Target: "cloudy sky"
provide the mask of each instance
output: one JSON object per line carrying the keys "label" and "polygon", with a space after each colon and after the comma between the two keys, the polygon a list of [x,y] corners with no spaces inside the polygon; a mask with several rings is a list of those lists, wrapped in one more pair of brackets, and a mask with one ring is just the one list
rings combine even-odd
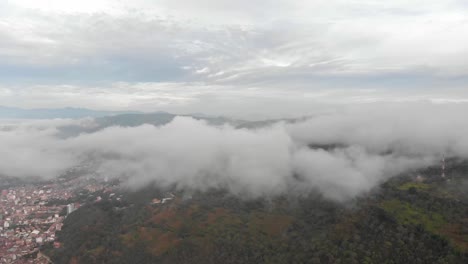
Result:
{"label": "cloudy sky", "polygon": [[[0,0],[0,106],[31,108],[80,107],[101,110],[167,111],[174,113],[201,113],[252,119],[310,116],[294,124],[280,122],[262,129],[245,130],[227,125],[217,127],[186,117],[179,117],[164,126],[110,127],[91,133],[63,139],[59,132],[71,125],[86,128],[96,122],[91,119],[73,120],[0,121],[0,141],[5,159],[0,160],[0,173],[17,177],[40,176],[47,178],[56,176],[68,168],[93,158],[98,162],[97,171],[105,175],[128,178],[135,187],[155,181],[199,188],[226,186],[236,193],[245,191],[249,194],[282,193],[295,188],[320,188],[328,198],[343,200],[367,192],[389,177],[410,170],[439,164],[442,156],[468,157],[468,124],[465,119],[468,106],[468,2],[464,0],[395,0],[391,1],[371,0],[236,0],[131,0]],[[328,151],[309,148],[310,144],[336,144],[345,147]]]}
{"label": "cloudy sky", "polygon": [[369,0],[317,0],[313,1],[285,0],[232,1],[222,0],[135,0],[131,1],[101,0],[0,0],[0,105],[28,108],[83,107],[96,109],[187,112],[198,112],[236,116],[270,117],[306,114],[323,104],[423,102],[459,104],[468,102],[468,3],[462,0],[397,0],[391,1]]}

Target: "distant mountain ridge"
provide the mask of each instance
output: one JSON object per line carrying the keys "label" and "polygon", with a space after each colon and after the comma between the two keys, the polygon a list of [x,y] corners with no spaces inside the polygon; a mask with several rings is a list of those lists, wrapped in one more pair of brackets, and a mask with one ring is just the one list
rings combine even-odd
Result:
{"label": "distant mountain ridge", "polygon": [[94,126],[82,126],[79,124],[68,125],[59,127],[60,132],[59,136],[64,138],[76,136],[82,133],[92,133],[108,127],[116,126],[123,127],[135,127],[147,124],[157,126],[162,126],[171,122],[175,117],[180,116],[189,117],[198,120],[202,120],[211,125],[217,126],[227,124],[234,126],[244,125],[247,121],[236,120],[220,117],[213,117],[193,115],[180,115],[163,112],[155,112],[153,113],[130,113],[110,115],[94,118]]}
{"label": "distant mountain ridge", "polygon": [[157,126],[161,126],[169,123],[176,117],[189,117],[197,120],[201,120],[210,125],[219,126],[227,124],[239,129],[255,129],[270,126],[278,122],[292,123],[302,121],[306,119],[305,117],[294,119],[275,119],[256,121],[250,121],[219,116],[212,116],[200,113],[190,114],[176,114],[160,111],[148,113],[136,111],[113,111],[95,110],[83,108],[74,108],[70,107],[62,108],[27,109],[11,107],[0,106],[0,119],[56,119],[65,118],[69,119],[94,118],[94,126],[83,126],[78,123],[58,127],[60,133],[57,135],[64,138],[76,136],[82,133],[92,133],[111,126],[130,127],[134,127],[146,124]]}
{"label": "distant mountain ridge", "polygon": [[43,119],[66,118],[78,118],[93,117],[93,118],[113,115],[124,114],[131,114],[142,113],[135,111],[113,111],[95,110],[83,108],[75,108],[71,107],[61,108],[47,108],[27,109],[21,108],[0,106],[0,119]]}

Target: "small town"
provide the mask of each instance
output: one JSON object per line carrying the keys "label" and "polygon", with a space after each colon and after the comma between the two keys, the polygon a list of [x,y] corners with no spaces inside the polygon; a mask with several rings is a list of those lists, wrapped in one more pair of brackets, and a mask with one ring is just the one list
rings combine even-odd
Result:
{"label": "small town", "polygon": [[50,263],[50,260],[39,251],[40,247],[46,243],[52,243],[55,248],[61,248],[60,242],[55,241],[56,232],[62,229],[64,219],[75,210],[81,206],[79,202],[64,204],[64,202],[74,197],[78,190],[85,190],[91,193],[102,190],[109,192],[109,188],[105,189],[105,185],[85,178],[78,178],[67,180],[62,178],[44,185],[38,184],[20,185],[1,190],[0,197],[0,263]]}

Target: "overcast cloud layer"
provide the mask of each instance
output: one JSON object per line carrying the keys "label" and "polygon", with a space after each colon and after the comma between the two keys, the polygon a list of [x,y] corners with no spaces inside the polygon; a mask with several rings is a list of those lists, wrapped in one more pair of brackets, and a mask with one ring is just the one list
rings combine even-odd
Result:
{"label": "overcast cloud layer", "polygon": [[[23,122],[3,121],[0,131],[0,173],[16,177],[39,176],[47,178],[55,177],[65,170],[91,158],[97,162],[97,171],[104,176],[126,178],[129,185],[136,187],[156,181],[160,184],[194,188],[224,187],[237,194],[253,196],[291,192],[305,192],[316,187],[331,199],[345,200],[370,190],[383,180],[404,171],[437,163],[443,155],[468,158],[468,125],[464,116],[468,109],[468,4],[463,0],[425,1],[336,0],[318,1],[286,0],[231,1],[223,0],[142,0],[126,1],[104,0],[15,0],[0,2],[0,106],[31,108],[81,107],[102,110],[168,111],[174,113],[202,113],[214,116],[227,116],[245,120],[293,117],[310,117],[305,121],[293,124],[279,123],[267,128],[252,130],[210,126],[200,121],[179,117],[163,127],[143,126],[133,128],[111,127],[93,133],[67,138],[59,137],[60,127],[77,123],[82,126],[93,126],[93,120],[50,120]],[[310,149],[308,144],[338,144],[346,147],[334,150]]]}
{"label": "overcast cloud layer", "polygon": [[[0,131],[2,158],[0,162],[0,170],[4,174],[16,177],[40,176],[46,178],[56,177],[65,170],[90,159],[95,161],[97,175],[123,178],[125,183],[136,188],[155,182],[160,186],[176,186],[180,188],[202,190],[212,187],[226,188],[235,194],[251,197],[292,193],[299,194],[318,189],[328,198],[343,201],[367,192],[386,179],[401,173],[432,165],[439,166],[442,156],[468,158],[468,124],[464,115],[468,109],[464,106],[421,106],[408,105],[397,107],[373,108],[363,107],[341,112],[320,115],[295,123],[280,122],[270,126],[253,130],[239,129],[229,126],[211,126],[187,117],[177,117],[169,124],[159,127],[144,125],[137,127],[111,127],[92,133],[67,138],[59,137],[61,128],[71,124],[87,127],[95,125],[93,119],[19,122],[4,122]],[[342,147],[328,150],[309,147],[318,144],[335,144]]]}
{"label": "overcast cloud layer", "polygon": [[421,0],[384,2],[375,0],[337,0],[319,1],[279,0],[243,1],[208,0],[198,1],[178,0],[150,1],[146,0],[126,1],[96,0],[17,0],[0,2],[0,105],[17,106],[26,108],[71,106],[113,110],[139,110],[148,111],[163,110],[182,113],[199,112],[249,117],[255,101],[266,110],[256,115],[267,118],[270,111],[276,111],[275,116],[287,114],[298,116],[317,102],[419,101],[424,100],[439,102],[464,102],[468,100],[467,78],[468,70],[468,5],[462,0],[433,1]]}

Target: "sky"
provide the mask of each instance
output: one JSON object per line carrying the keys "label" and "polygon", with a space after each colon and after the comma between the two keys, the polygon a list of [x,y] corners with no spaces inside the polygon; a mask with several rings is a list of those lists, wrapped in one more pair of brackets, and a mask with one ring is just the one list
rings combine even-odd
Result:
{"label": "sky", "polygon": [[[180,116],[163,126],[111,127],[63,138],[62,132],[78,128],[87,131],[97,121],[91,118],[44,120],[0,120],[0,153],[5,152],[0,163],[0,174],[16,177],[56,177],[71,167],[93,160],[98,175],[127,179],[127,185],[136,188],[155,182],[164,186],[200,189],[223,187],[236,194],[251,196],[273,195],[318,189],[328,198],[341,201],[350,199],[370,191],[390,177],[432,165],[439,166],[442,156],[468,158],[468,125],[465,118],[468,106],[468,2],[460,0],[393,0],[317,0],[313,1],[283,0],[232,1],[222,0],[137,0],[129,1],[107,0],[0,0],[0,106],[24,108],[52,108],[75,107],[100,110],[186,113],[198,113],[249,120],[282,119],[267,127],[244,129],[228,125],[213,126],[202,121]],[[339,144],[340,148],[327,150],[311,148],[311,144]],[[281,120],[287,117],[306,117],[287,124]]]}
{"label": "sky", "polygon": [[468,104],[468,3],[462,0],[398,0],[392,1],[364,0],[328,0],[324,1],[274,0],[245,1],[207,0],[194,1],[182,0],[135,0],[131,1],[101,0],[0,0],[0,105],[27,108],[80,107],[103,110],[167,111],[177,113],[200,113],[256,119],[298,116],[312,113],[326,105],[426,102],[437,104]]}

